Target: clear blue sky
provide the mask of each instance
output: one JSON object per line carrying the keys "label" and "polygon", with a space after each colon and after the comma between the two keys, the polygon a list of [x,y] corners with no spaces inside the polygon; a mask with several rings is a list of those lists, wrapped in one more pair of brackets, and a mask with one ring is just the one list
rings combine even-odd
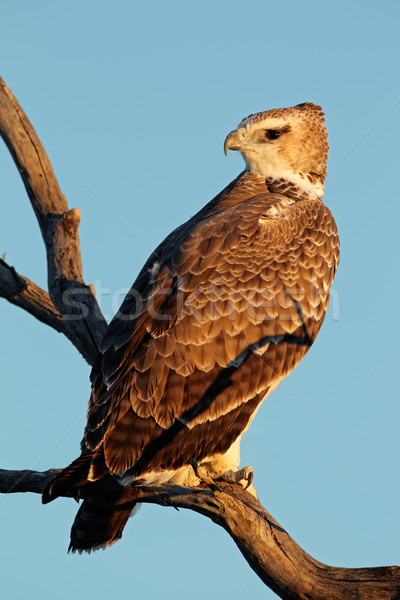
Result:
{"label": "clear blue sky", "polygon": [[[260,500],[302,546],[318,560],[341,566],[371,566],[399,564],[400,492],[399,316],[399,140],[400,96],[398,27],[400,6],[396,1],[315,2],[223,1],[182,2],[93,1],[61,3],[49,1],[3,0],[0,25],[0,72],[18,98],[48,150],[69,205],[82,211],[80,234],[86,281],[101,289],[101,307],[110,318],[153,247],[231,181],[243,167],[239,155],[223,156],[224,137],[247,113],[309,101],[321,104],[326,112],[331,148],[325,200],[336,218],[342,241],[342,258],[334,289],[334,300],[316,344],[299,367],[265,403],[242,443],[242,464],[252,464]],[[226,533],[204,518],[186,511],[146,506],[127,524],[123,540],[107,551],[88,556],[67,555],[69,531],[77,506],[72,500],[60,500],[44,507],[36,494],[0,497],[2,590],[6,600],[91,598],[101,600],[121,596],[182,599],[224,596],[276,598],[251,571]],[[64,466],[78,455],[89,392],[89,369],[69,342],[22,311],[0,301],[1,360],[0,467],[45,469]],[[47,285],[43,241],[19,177],[4,145],[0,145],[0,251],[17,270],[43,286]]]}

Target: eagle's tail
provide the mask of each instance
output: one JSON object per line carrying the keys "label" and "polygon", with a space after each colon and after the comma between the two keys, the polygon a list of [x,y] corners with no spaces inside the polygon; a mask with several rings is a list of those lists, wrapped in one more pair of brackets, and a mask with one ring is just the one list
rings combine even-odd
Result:
{"label": "eagle's tail", "polygon": [[134,488],[125,488],[109,477],[92,484],[93,488],[88,493],[78,511],[71,529],[71,539],[68,551],[88,552],[101,548],[105,548],[120,539],[125,525],[135,506],[138,493]]}
{"label": "eagle's tail", "polygon": [[134,488],[121,486],[108,474],[97,481],[91,482],[86,479],[90,466],[90,459],[87,455],[83,455],[65,469],[44,489],[42,499],[45,504],[62,495],[71,494],[77,498],[82,494],[85,498],[79,509],[72,526],[69,551],[88,552],[101,548],[105,548],[121,538],[124,527],[136,504],[138,493]]}

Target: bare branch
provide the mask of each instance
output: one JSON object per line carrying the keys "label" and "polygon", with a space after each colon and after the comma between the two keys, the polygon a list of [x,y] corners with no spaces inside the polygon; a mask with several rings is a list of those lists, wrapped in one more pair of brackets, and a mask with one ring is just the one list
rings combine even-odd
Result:
{"label": "bare branch", "polygon": [[19,171],[40,226],[47,253],[49,295],[57,310],[64,319],[69,318],[71,322],[68,329],[74,332],[77,347],[86,347],[85,358],[92,364],[97,354],[98,345],[105,331],[106,323],[98,305],[92,289],[84,283],[82,270],[78,231],[81,212],[74,208],[69,211],[66,199],[60,189],[51,164],[40,141],[28,119],[4,81],[0,77],[0,133],[9,149]]}
{"label": "bare branch", "polygon": [[40,321],[51,327],[57,331],[64,334],[77,348],[84,358],[90,363],[92,363],[92,355],[88,352],[87,341],[76,335],[76,330],[71,326],[71,320],[64,320],[59,312],[55,307],[48,293],[28,279],[17,273],[14,268],[8,265],[4,260],[0,259],[0,297],[4,298],[13,304],[23,309],[28,312]]}
{"label": "bare branch", "polygon": [[41,494],[43,489],[55,476],[61,469],[53,469],[43,472],[28,470],[10,470],[0,469],[0,493],[10,493],[31,492]]}
{"label": "bare branch", "polygon": [[[315,560],[297,545],[289,535],[261,505],[254,497],[236,485],[218,481],[218,488],[214,490],[205,487],[193,488],[182,487],[168,484],[155,487],[140,488],[140,502],[193,510],[207,517],[225,529],[233,539],[250,566],[269,587],[285,600],[348,600],[353,598],[359,600],[395,600],[400,598],[400,567],[360,568],[347,568],[331,567]],[[40,493],[60,470],[55,469],[44,472],[0,470],[0,493],[29,492]]]}

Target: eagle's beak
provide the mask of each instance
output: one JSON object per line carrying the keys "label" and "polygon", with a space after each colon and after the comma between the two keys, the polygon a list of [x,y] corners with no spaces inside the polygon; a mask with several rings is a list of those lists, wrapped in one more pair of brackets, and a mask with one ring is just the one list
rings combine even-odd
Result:
{"label": "eagle's beak", "polygon": [[239,137],[238,132],[237,130],[232,130],[228,135],[225,140],[224,145],[224,152],[226,156],[229,149],[232,150],[239,150],[240,148],[240,141]]}

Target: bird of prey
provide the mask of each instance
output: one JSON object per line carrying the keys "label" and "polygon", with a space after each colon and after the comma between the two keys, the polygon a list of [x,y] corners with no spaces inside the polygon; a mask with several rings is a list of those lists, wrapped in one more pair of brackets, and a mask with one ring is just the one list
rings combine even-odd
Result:
{"label": "bird of prey", "polygon": [[339,240],[334,218],[322,201],[328,154],[327,133],[321,107],[308,102],[288,108],[274,109],[248,116],[226,137],[224,149],[241,151],[246,165],[243,172],[192,218],[172,232],[150,256],[106,332],[91,376],[92,388],[81,456],[59,474],[43,492],[44,503],[66,493],[85,497],[72,526],[70,550],[87,551],[107,546],[118,540],[138,497],[137,487],[170,483],[198,486],[200,479],[226,479],[248,487],[252,479],[251,467],[240,468],[239,444],[261,403],[300,362],[315,340],[328,307],[330,288],[339,262]]}

